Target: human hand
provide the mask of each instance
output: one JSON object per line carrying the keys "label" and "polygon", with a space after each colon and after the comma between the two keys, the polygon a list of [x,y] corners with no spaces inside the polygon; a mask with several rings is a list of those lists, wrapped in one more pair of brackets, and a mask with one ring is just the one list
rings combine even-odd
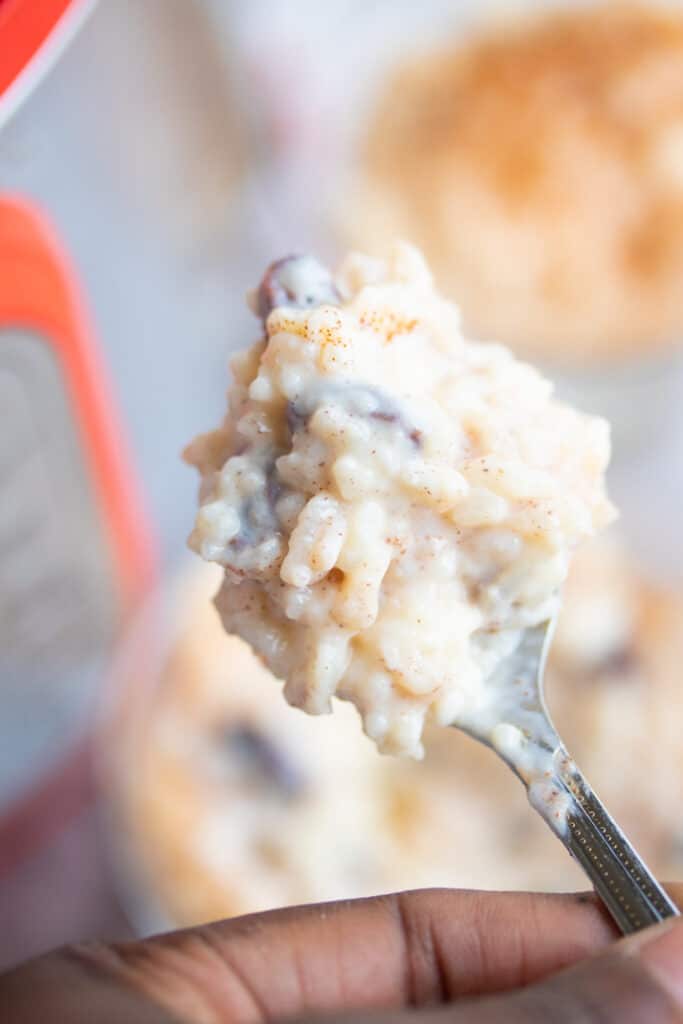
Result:
{"label": "human hand", "polygon": [[303,1021],[326,1014],[343,1021],[400,1021],[404,1016],[414,1024],[443,1020],[455,1024],[520,1024],[577,1022],[666,1024],[683,1020],[683,923],[676,920],[618,942],[612,925],[593,897],[431,890],[358,901],[290,909],[226,921],[130,944],[108,946],[93,944],[65,948],[23,965],[0,977],[0,1017],[5,1024],[46,1021],[56,1024],[220,1024],[296,1018]]}

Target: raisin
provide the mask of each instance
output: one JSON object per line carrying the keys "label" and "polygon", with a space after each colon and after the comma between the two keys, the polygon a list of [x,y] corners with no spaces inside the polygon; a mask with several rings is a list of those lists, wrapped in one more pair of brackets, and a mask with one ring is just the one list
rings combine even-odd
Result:
{"label": "raisin", "polygon": [[239,759],[246,770],[268,785],[272,786],[287,798],[295,798],[304,790],[304,780],[301,772],[268,737],[250,723],[246,722],[238,723],[232,722],[220,727],[218,731],[218,742],[230,755]]}
{"label": "raisin", "polygon": [[272,310],[278,307],[289,307],[303,309],[316,307],[322,304],[339,304],[340,297],[329,271],[317,260],[313,257],[302,255],[290,255],[274,262],[268,267],[258,288],[256,302],[258,314],[264,322]]}

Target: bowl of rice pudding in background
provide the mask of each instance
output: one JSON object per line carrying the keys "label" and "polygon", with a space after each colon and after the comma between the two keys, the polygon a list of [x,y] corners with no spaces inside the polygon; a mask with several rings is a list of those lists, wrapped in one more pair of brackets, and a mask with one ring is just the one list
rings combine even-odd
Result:
{"label": "bowl of rice pudding in background", "polygon": [[[428,730],[423,762],[381,756],[363,733],[354,708],[337,701],[333,716],[314,719],[284,703],[280,684],[262,666],[242,641],[225,634],[211,600],[221,580],[215,565],[187,568],[131,637],[117,675],[114,700],[103,727],[101,771],[108,809],[107,831],[124,901],[133,922],[142,932],[290,904],[367,895],[396,889],[437,885],[492,888],[579,889],[586,885],[581,873],[543,823],[529,812],[524,791],[506,767],[479,745],[455,730]],[[683,866],[683,833],[673,809],[683,801],[681,722],[677,699],[683,644],[683,600],[646,580],[630,561],[618,539],[595,540],[575,557],[547,676],[549,704],[568,746],[651,867],[663,877],[675,877]]]}
{"label": "bowl of rice pudding in background", "polygon": [[336,213],[343,238],[376,253],[393,237],[406,237],[422,249],[443,292],[459,304],[468,335],[502,342],[541,367],[556,382],[561,396],[611,420],[617,458],[638,443],[663,432],[682,392],[683,276],[683,11],[674,7],[598,4],[543,12],[464,36],[396,64],[367,113],[345,197]]}

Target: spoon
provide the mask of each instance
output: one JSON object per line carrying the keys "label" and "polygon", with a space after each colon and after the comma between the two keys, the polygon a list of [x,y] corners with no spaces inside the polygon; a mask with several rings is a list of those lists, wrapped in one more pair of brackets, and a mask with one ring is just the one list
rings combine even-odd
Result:
{"label": "spoon", "polygon": [[656,880],[592,790],[564,746],[546,710],[543,688],[544,670],[554,626],[554,619],[525,630],[516,649],[503,660],[490,681],[495,693],[495,721],[490,706],[465,713],[456,726],[493,749],[509,766],[525,785],[530,801],[582,867],[622,933],[628,934],[679,914],[679,910]]}

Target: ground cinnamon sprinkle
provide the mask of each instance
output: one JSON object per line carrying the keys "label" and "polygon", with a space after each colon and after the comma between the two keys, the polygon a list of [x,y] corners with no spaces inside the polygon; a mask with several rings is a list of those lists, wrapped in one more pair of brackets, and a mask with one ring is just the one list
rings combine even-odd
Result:
{"label": "ground cinnamon sprinkle", "polygon": [[[535,350],[551,341],[585,356],[666,344],[680,336],[683,320],[679,283],[683,268],[683,16],[672,8],[607,3],[587,10],[566,10],[521,21],[404,65],[388,85],[365,142],[363,161],[370,204],[380,211],[367,219],[376,234],[402,232],[422,245],[436,267],[440,281],[460,302],[467,323],[478,333],[494,333],[504,341]],[[593,296],[596,273],[605,286],[602,295]],[[561,325],[552,322],[559,312],[567,318]],[[499,278],[486,266],[495,263]],[[499,267],[506,259],[517,266]]]}
{"label": "ground cinnamon sprinkle", "polygon": [[[369,164],[382,174],[391,160],[392,170],[410,177],[412,165],[466,154],[512,204],[533,194],[549,168],[548,154],[554,138],[564,133],[567,120],[637,164],[645,157],[650,137],[683,114],[683,68],[679,69],[679,90],[655,97],[645,118],[627,102],[632,76],[648,72],[648,61],[683,61],[683,21],[673,13],[636,6],[606,5],[589,12],[561,12],[533,23],[523,22],[475,42],[471,48],[430,57],[401,72],[393,92],[413,91],[422,108],[402,113],[393,99],[388,100],[379,121],[404,118],[410,133],[393,136],[372,131],[367,148]],[[402,160],[395,162],[398,147]]]}

